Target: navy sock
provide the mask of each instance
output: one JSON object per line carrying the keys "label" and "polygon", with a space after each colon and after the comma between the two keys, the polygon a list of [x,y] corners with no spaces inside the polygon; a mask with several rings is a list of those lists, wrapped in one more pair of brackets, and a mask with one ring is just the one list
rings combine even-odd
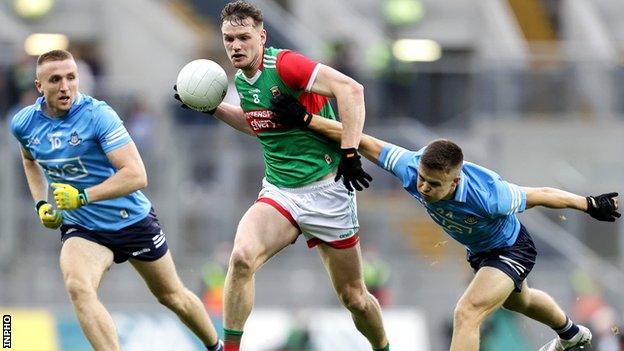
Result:
{"label": "navy sock", "polygon": [[568,340],[575,336],[579,331],[579,327],[567,317],[566,318],[566,323],[562,326],[558,328],[553,328],[557,334],[558,334],[561,339]]}
{"label": "navy sock", "polygon": [[207,346],[207,351],[223,351],[223,344],[221,340],[219,339],[216,344],[211,346]]}

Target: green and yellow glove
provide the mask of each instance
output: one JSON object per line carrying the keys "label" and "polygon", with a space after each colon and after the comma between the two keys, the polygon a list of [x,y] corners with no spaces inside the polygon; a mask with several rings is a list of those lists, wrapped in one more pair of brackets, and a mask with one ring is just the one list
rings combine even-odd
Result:
{"label": "green and yellow glove", "polygon": [[65,210],[71,210],[76,209],[89,203],[88,198],[86,192],[82,189],[78,189],[68,184],[58,183],[52,183],[51,185],[54,189],[53,194],[58,208]]}
{"label": "green and yellow glove", "polygon": [[62,225],[63,219],[61,212],[53,209],[52,205],[46,201],[42,200],[37,203],[35,207],[38,214],[41,222],[44,227],[51,229],[57,229]]}

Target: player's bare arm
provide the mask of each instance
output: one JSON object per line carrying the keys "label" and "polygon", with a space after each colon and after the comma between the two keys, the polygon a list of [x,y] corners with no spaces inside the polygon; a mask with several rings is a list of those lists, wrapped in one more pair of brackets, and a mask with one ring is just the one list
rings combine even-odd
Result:
{"label": "player's bare arm", "polygon": [[[312,118],[308,127],[311,130],[325,136],[334,141],[340,142],[343,131],[343,124],[337,121],[328,119],[317,115],[312,115]],[[383,141],[366,134],[362,134],[361,140],[358,149],[361,154],[372,162],[377,163],[380,154],[383,148],[387,143]]]}
{"label": "player's bare arm", "polygon": [[253,136],[255,136],[251,128],[247,122],[246,123],[246,118],[242,109],[240,106],[233,105],[228,103],[222,102],[217,108],[213,115],[220,120],[224,122],[240,132]]}
{"label": "player's bare arm", "polygon": [[28,185],[34,202],[36,203],[42,200],[47,201],[48,195],[48,184],[40,167],[27,150],[26,150],[20,145],[23,166],[26,176]]}
{"label": "player's bare arm", "polygon": [[131,142],[106,154],[111,163],[118,171],[105,181],[92,187],[85,189],[90,202],[116,198],[126,195],[146,187],[148,182],[144,164],[134,142]]}
{"label": "player's bare arm", "polygon": [[317,76],[311,89],[312,92],[329,97],[334,97],[337,101],[339,115],[344,125],[344,131],[342,135],[341,144],[342,149],[357,147],[360,141],[365,119],[364,87],[353,79],[330,67],[325,65],[320,65]]}
{"label": "player's bare arm", "polygon": [[618,200],[618,193],[614,192],[593,196],[584,197],[555,188],[543,187],[536,188],[530,187],[521,188],[526,192],[526,209],[536,206],[541,206],[558,209],[569,208],[587,212],[589,215],[598,220],[612,222],[621,216],[617,211],[619,207]]}
{"label": "player's bare arm", "polygon": [[44,176],[41,168],[27,150],[20,145],[22,160],[28,184],[35,206],[36,212],[38,213],[41,224],[45,227],[51,229],[57,229],[62,223],[63,218],[61,212],[55,210],[51,204],[47,202],[48,194],[48,183]]}
{"label": "player's bare arm", "polygon": [[[342,140],[343,131],[344,133],[343,123],[320,116],[309,113],[299,101],[289,96],[279,96],[274,98],[273,97],[271,110],[274,112],[274,119],[277,123],[290,126],[309,129],[326,137],[338,143]],[[376,163],[383,148],[387,143],[383,141],[366,134],[362,134],[358,150],[369,160]]]}
{"label": "player's bare arm", "polygon": [[554,188],[548,187],[524,187],[522,188],[526,193],[526,208],[528,209],[537,206],[542,206],[555,209],[569,208],[583,211],[587,210],[587,203],[586,198],[569,192]]}

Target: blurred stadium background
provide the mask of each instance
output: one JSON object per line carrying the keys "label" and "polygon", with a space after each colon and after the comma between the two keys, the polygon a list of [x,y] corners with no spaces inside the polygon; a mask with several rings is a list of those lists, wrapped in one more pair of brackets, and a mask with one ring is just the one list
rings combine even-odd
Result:
{"label": "blurred stadium background", "polygon": [[[556,186],[582,195],[624,190],[624,2],[618,0],[255,0],[263,10],[270,46],[292,48],[351,75],[365,85],[367,116],[365,132],[416,150],[437,136],[452,138],[465,148],[466,159],[491,167],[513,183],[530,186]],[[179,109],[171,95],[177,71],[188,61],[202,57],[221,62],[231,79],[233,73],[221,47],[219,11],[227,1],[107,0],[1,0],[0,5],[0,113],[7,123],[15,111],[33,100],[34,54],[52,47],[68,47],[80,61],[82,91],[109,102],[122,116],[144,158],[151,183],[146,191],[159,214],[180,273],[186,284],[205,300],[219,329],[220,283],[238,219],[256,197],[264,169],[257,141],[198,113]],[[439,351],[447,349],[453,307],[471,276],[462,249],[446,237],[392,177],[367,162],[365,166],[375,179],[371,189],[358,194],[362,244],[367,261],[366,272],[384,300],[386,321],[394,351]],[[13,350],[89,350],[70,309],[58,266],[59,234],[41,228],[33,212],[16,145],[5,124],[0,133],[0,312],[13,316]],[[601,224],[582,213],[536,209],[520,216],[535,237],[540,254],[529,283],[550,292],[577,321],[592,327],[595,337],[592,350],[618,351],[624,304],[624,224]],[[256,307],[247,328],[245,350],[367,350],[366,343],[355,331],[334,295],[318,256],[300,241],[268,263],[256,277]],[[170,312],[158,305],[130,265],[116,265],[101,287],[101,299],[113,312],[125,350],[200,350],[197,344]],[[553,336],[552,332],[534,322],[501,311],[484,326],[482,351],[534,350]]]}

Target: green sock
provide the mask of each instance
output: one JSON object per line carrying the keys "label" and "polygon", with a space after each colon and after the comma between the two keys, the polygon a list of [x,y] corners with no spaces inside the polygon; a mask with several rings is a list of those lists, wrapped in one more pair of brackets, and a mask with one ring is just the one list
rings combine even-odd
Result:
{"label": "green sock", "polygon": [[378,349],[373,349],[373,351],[390,351],[390,347],[388,342],[385,347]]}
{"label": "green sock", "polygon": [[232,330],[224,328],[224,342],[225,350],[232,351],[239,351],[240,343],[242,338],[243,332],[242,330]]}

